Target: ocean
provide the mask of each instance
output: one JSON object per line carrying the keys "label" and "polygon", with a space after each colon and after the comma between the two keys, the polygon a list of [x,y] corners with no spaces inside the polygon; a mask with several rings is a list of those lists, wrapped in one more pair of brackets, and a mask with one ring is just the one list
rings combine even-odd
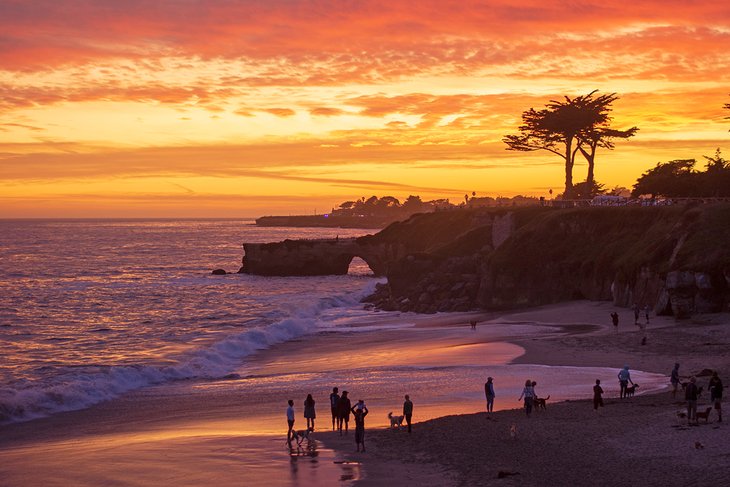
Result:
{"label": "ocean", "polygon": [[[350,390],[352,401],[363,398],[371,409],[368,426],[385,427],[389,410],[397,413],[406,392],[415,400],[418,421],[447,414],[483,411],[483,383],[487,374],[496,377],[497,409],[520,406],[516,400],[525,377],[538,377],[538,388],[549,383],[553,400],[589,397],[596,376],[614,380],[615,370],[508,364],[524,350],[508,342],[509,338],[555,334],[556,327],[538,323],[494,323],[469,335],[466,315],[448,315],[426,316],[366,310],[360,302],[382,280],[374,277],[365,263],[356,258],[346,276],[302,277],[267,277],[236,274],[243,254],[241,243],[360,236],[374,230],[293,228],[261,228],[246,220],[1,220],[0,231],[0,438],[4,427],[92,408],[96,417],[122,430],[132,423],[153,429],[157,419],[177,418],[176,438],[192,456],[206,447],[200,436],[226,435],[243,474],[262,486],[347,485],[358,476],[357,467],[336,464],[333,452],[319,445],[307,454],[292,455],[284,446],[286,400],[294,399],[299,417],[306,394],[313,393],[318,405],[318,429],[331,429],[326,399],[333,385]],[[24,452],[11,443],[0,444],[0,463],[40,452],[38,444]],[[154,464],[143,478],[124,472],[113,479],[122,485],[147,485],[159,464]],[[664,386],[666,377],[636,371],[644,392]],[[100,447],[87,455],[91,465],[108,464]],[[122,441],[117,435],[114,444],[129,449],[140,448],[133,435]],[[37,475],[43,475],[42,457],[33,457]],[[58,445],[45,445],[51,451],[77,456]],[[234,273],[223,276],[210,275],[218,267]],[[70,479],[72,484],[83,485],[83,478]]]}

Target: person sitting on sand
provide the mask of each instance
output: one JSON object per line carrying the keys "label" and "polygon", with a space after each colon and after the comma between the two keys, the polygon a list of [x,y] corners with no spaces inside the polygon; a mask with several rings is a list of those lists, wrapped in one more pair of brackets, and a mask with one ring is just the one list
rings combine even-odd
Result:
{"label": "person sitting on sand", "polygon": [[[356,451],[359,452],[362,445],[362,452],[365,452],[364,438],[365,428],[364,420],[368,413],[369,412],[362,399],[358,403],[349,410],[354,414],[355,428],[355,438],[357,449]],[[344,391],[342,395],[346,395]]]}
{"label": "person sitting on sand", "polygon": [[287,421],[288,425],[287,438],[287,442],[290,448],[292,447],[291,441],[292,439],[292,433],[295,420],[294,401],[290,399],[288,402],[288,407],[286,411]]}
{"label": "person sitting on sand", "polygon": [[670,381],[672,388],[672,398],[675,398],[678,387],[680,383],[679,371],[680,363],[675,363],[673,368],[671,372]]}
{"label": "person sitting on sand", "polygon": [[620,387],[620,398],[626,397],[626,391],[629,381],[633,386],[634,384],[631,379],[628,365],[625,365],[624,368],[619,371],[618,376]]}
{"label": "person sitting on sand", "polygon": [[685,389],[685,399],[687,402],[687,410],[688,424],[692,424],[693,419],[695,424],[698,424],[697,414],[697,409],[698,389],[696,385],[696,378],[692,376],[689,383]]}
{"label": "person sitting on sand", "polygon": [[602,396],[603,390],[600,385],[600,380],[596,379],[595,387],[593,387],[594,395],[593,402],[594,408],[597,412],[599,406],[604,407]]}
{"label": "person sitting on sand", "polygon": [[307,430],[314,432],[316,414],[315,409],[315,402],[311,394],[308,394],[304,402],[304,416],[307,421]]}
{"label": "person sitting on sand", "polygon": [[488,413],[493,412],[493,406],[495,394],[493,383],[493,377],[488,377],[486,382],[484,386],[485,388],[486,404],[487,402],[486,408]]}
{"label": "person sitting on sand", "polygon": [[535,396],[534,390],[533,381],[528,379],[525,383],[523,390],[518,400],[519,401],[524,398],[524,404],[526,415],[530,417],[532,410],[533,404],[533,400]]}
{"label": "person sitting on sand", "polygon": [[708,387],[710,392],[711,402],[714,403],[714,407],[717,412],[718,416],[718,422],[722,422],[721,402],[722,398],[723,386],[717,371],[714,371],[712,376],[709,382]]}
{"label": "person sitting on sand", "polygon": [[332,419],[332,429],[334,432],[336,425],[338,418],[338,405],[340,397],[338,393],[338,387],[333,387],[333,391],[330,395],[330,400]]}
{"label": "person sitting on sand", "polygon": [[351,409],[351,402],[348,396],[348,391],[343,391],[338,403],[338,427],[340,435],[342,435],[342,428],[344,423],[345,433],[346,435],[348,431]]}

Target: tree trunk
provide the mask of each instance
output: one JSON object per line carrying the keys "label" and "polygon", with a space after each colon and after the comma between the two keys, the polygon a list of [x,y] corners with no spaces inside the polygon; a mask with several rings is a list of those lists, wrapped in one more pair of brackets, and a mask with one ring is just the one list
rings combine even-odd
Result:
{"label": "tree trunk", "polygon": [[573,138],[566,138],[565,147],[566,147],[565,158],[565,182],[564,199],[571,199],[573,195],[573,190],[572,173],[574,161],[572,147]]}

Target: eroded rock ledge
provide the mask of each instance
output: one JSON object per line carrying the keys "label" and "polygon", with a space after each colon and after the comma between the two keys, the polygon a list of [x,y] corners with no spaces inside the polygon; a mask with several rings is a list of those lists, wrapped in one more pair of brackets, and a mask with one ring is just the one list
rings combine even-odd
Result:
{"label": "eroded rock ledge", "polygon": [[259,245],[245,244],[244,272],[267,275],[300,275],[345,274],[353,256],[363,257],[376,275],[387,275],[388,283],[380,286],[368,301],[378,308],[426,313],[531,306],[575,299],[609,300],[620,306],[648,305],[657,313],[684,317],[694,313],[730,311],[730,204],[687,207],[636,207],[561,209],[545,208],[458,210],[419,215],[392,225],[375,235],[353,239],[319,241],[290,241]]}

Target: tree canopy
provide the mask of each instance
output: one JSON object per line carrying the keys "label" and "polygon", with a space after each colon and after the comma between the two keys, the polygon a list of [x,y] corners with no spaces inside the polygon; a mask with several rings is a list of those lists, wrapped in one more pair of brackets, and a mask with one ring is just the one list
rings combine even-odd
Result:
{"label": "tree canopy", "polygon": [[626,130],[617,130],[610,127],[611,120],[610,113],[612,103],[619,98],[615,93],[596,95],[597,91],[593,92],[573,98],[565,96],[563,101],[552,100],[541,110],[530,109],[522,113],[522,124],[518,128],[519,134],[508,135],[503,138],[508,150],[523,151],[531,151],[544,150],[557,155],[563,159],[565,168],[565,185],[564,198],[576,197],[573,181],[573,169],[578,151],[588,162],[588,171],[585,188],[595,188],[594,164],[597,148],[611,149],[615,148],[614,139],[633,137],[638,130],[637,126]]}
{"label": "tree canopy", "polygon": [[696,159],[678,159],[664,163],[660,163],[640,176],[633,187],[632,196],[637,197],[644,195],[649,195],[653,197],[730,197],[730,162],[723,158],[718,148],[713,157],[703,156],[707,161],[705,171],[699,171],[695,169]]}

